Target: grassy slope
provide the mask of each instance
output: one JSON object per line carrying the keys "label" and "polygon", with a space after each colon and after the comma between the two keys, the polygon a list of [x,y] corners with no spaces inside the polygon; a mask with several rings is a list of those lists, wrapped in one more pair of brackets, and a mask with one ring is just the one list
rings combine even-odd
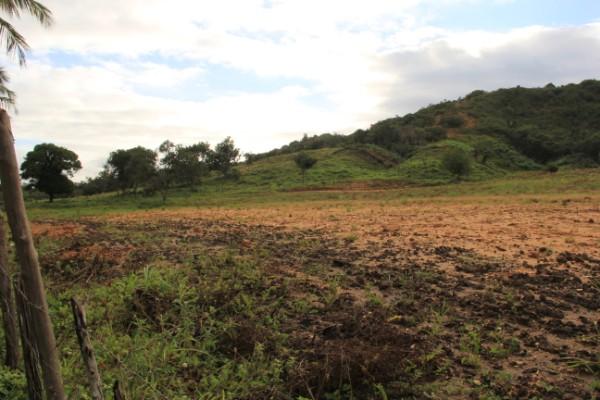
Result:
{"label": "grassy slope", "polygon": [[[472,157],[474,169],[467,180],[481,180],[499,177],[513,171],[542,169],[542,164],[555,164],[564,167],[598,167],[600,146],[600,133],[598,129],[600,121],[600,81],[590,81],[558,87],[500,89],[492,92],[475,91],[463,98],[426,107],[414,113],[377,122],[365,131],[358,131],[347,137],[326,134],[305,138],[263,155],[268,157],[243,170],[252,174],[248,181],[275,188],[287,188],[300,185],[295,177],[292,159],[295,152],[305,150],[320,160],[307,182],[310,186],[329,185],[352,180],[379,179],[394,179],[411,184],[441,184],[451,182],[454,178],[441,167],[440,158],[448,147],[460,147]],[[341,158],[334,147],[361,146],[366,150],[374,148],[374,143],[406,157],[396,168],[385,168],[352,158],[349,154]],[[317,151],[311,149],[329,146]],[[487,154],[483,163],[482,153]]]}
{"label": "grassy slope", "polygon": [[[471,156],[472,168],[471,174],[463,179],[474,181],[499,177],[516,170],[528,170],[540,167],[499,140],[488,136],[463,135],[457,138],[444,140],[421,147],[407,160],[398,160],[392,153],[373,145],[361,147],[339,148],[328,148],[305,151],[319,162],[307,173],[305,183],[293,161],[295,153],[270,157],[240,168],[242,184],[261,189],[284,190],[302,187],[340,187],[349,182],[376,180],[394,180],[404,184],[417,185],[434,185],[452,183],[456,178],[443,168],[441,160],[448,148],[460,148],[470,155],[474,154],[474,146],[483,141],[494,150],[494,156],[482,163]],[[370,157],[371,153],[381,155],[384,161]]]}
{"label": "grassy slope", "polygon": [[[43,200],[29,202],[30,215],[35,218],[62,216],[67,218],[111,212],[170,207],[217,207],[229,205],[240,206],[303,201],[328,200],[342,200],[350,198],[374,198],[397,199],[451,195],[462,195],[533,194],[539,192],[559,193],[567,190],[584,191],[599,188],[600,170],[563,170],[554,175],[542,171],[518,172],[523,169],[534,169],[538,166],[497,139],[476,135],[463,135],[459,137],[430,144],[423,147],[407,160],[400,160],[391,153],[376,146],[368,146],[345,148],[328,148],[306,151],[319,161],[307,172],[304,183],[300,173],[293,160],[294,154],[274,156],[240,167],[241,177],[238,182],[224,181],[214,177],[208,180],[194,192],[187,189],[178,189],[171,192],[165,204],[158,194],[149,197],[141,196],[120,196],[112,193],[86,197],[59,199],[52,205]],[[485,164],[472,159],[472,173],[460,184],[455,184],[455,178],[442,167],[441,158],[448,148],[459,147],[471,154],[477,143],[484,140],[487,146],[494,147],[496,156],[489,158]],[[375,194],[364,189],[395,189]],[[349,194],[343,191],[355,189],[363,190]]]}
{"label": "grassy slope", "polygon": [[305,183],[294,161],[295,154],[276,156],[261,160],[249,165],[244,165],[239,169],[242,175],[241,184],[260,189],[284,190],[302,186],[314,187],[319,186],[333,186],[347,181],[382,179],[393,177],[393,173],[389,170],[371,160],[366,159],[353,150],[338,148],[326,148],[306,152],[318,160],[314,167],[306,173]]}
{"label": "grassy slope", "polygon": [[335,189],[327,190],[276,191],[269,187],[261,190],[243,183],[228,183],[222,186],[211,184],[203,186],[196,192],[182,189],[172,193],[164,204],[158,195],[152,197],[134,196],[121,196],[112,194],[56,200],[53,204],[44,201],[30,202],[28,206],[29,215],[34,219],[57,218],[77,218],[82,216],[121,212],[178,207],[252,207],[269,206],[280,203],[306,202],[344,202],[356,200],[398,202],[411,201],[435,202],[448,197],[473,197],[477,198],[498,196],[500,202],[505,195],[543,198],[549,196],[583,196],[600,192],[600,169],[570,169],[553,174],[543,171],[518,172],[483,181],[477,181],[431,186],[394,186],[397,181],[392,180],[393,185],[385,190],[381,187],[377,189],[366,188],[355,190]]}

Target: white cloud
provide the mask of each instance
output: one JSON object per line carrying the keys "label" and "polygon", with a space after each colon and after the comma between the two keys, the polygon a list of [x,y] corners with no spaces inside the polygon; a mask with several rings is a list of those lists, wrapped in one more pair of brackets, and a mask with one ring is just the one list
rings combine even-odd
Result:
{"label": "white cloud", "polygon": [[[111,66],[93,67],[55,68],[47,65],[32,63],[28,68],[16,74],[13,84],[19,93],[19,114],[13,118],[13,129],[17,138],[28,141],[51,142],[70,148],[80,155],[85,167],[80,177],[95,175],[110,151],[140,145],[155,149],[165,139],[183,143],[208,141],[214,144],[229,135],[233,136],[237,144],[246,151],[263,151],[285,143],[301,132],[318,132],[343,128],[348,129],[364,121],[348,121],[347,116],[337,112],[329,112],[305,104],[304,97],[312,94],[309,89],[301,87],[286,87],[269,93],[240,93],[212,98],[205,101],[187,101],[142,95],[133,91],[131,83],[137,81],[136,77]],[[20,151],[27,151],[22,145]]]}
{"label": "white cloud", "polygon": [[[377,90],[386,101],[381,108],[384,112],[401,114],[413,111],[428,104],[465,95],[476,89],[492,90],[503,87],[526,86],[542,86],[550,82],[557,84],[575,83],[585,79],[597,79],[600,65],[600,24],[591,24],[585,26],[569,28],[540,28],[520,29],[508,32],[504,36],[479,45],[475,51],[468,34],[452,36],[431,43],[418,50],[392,53],[382,58],[378,68],[389,72],[393,78],[384,85]],[[474,32],[469,35],[478,36]]]}

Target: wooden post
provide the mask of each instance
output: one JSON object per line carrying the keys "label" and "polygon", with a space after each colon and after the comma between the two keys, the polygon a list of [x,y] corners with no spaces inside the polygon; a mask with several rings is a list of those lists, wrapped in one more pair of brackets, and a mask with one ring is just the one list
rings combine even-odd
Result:
{"label": "wooden post", "polygon": [[32,236],[26,212],[21,183],[9,117],[5,110],[0,110],[0,177],[2,184],[2,190],[6,211],[14,242],[23,286],[24,299],[31,307],[30,323],[39,352],[47,400],[66,400],[54,334],[48,311],[48,307],[37,254],[33,244]]}
{"label": "wooden post", "polygon": [[17,317],[15,305],[12,294],[12,287],[8,263],[7,242],[3,219],[0,215],[0,308],[2,312],[2,320],[4,329],[6,353],[5,365],[12,369],[18,369],[19,358],[17,330]]}
{"label": "wooden post", "polygon": [[101,380],[91,342],[89,338],[84,310],[78,303],[75,298],[71,298],[71,304],[76,332],[82,356],[87,372],[90,391],[93,400],[103,400],[102,385]]}
{"label": "wooden post", "polygon": [[28,400],[43,400],[43,391],[38,348],[34,337],[34,333],[29,321],[31,320],[31,307],[25,299],[22,290],[22,283],[19,278],[14,280],[14,289],[19,317],[19,323],[21,335],[25,371],[27,382]]}
{"label": "wooden post", "polygon": [[126,400],[121,388],[120,382],[118,380],[116,381],[115,382],[113,388],[114,400]]}

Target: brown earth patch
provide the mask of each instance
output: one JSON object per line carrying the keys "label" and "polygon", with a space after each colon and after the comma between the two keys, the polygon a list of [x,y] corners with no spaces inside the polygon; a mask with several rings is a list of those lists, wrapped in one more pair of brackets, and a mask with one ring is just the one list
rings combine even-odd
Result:
{"label": "brown earth patch", "polygon": [[62,223],[50,222],[36,222],[31,224],[31,230],[34,237],[48,237],[54,239],[58,239],[66,237],[71,237],[80,234],[83,228],[81,224],[69,222]]}
{"label": "brown earth patch", "polygon": [[[381,202],[313,203],[279,205],[268,208],[194,210],[190,209],[137,213],[87,220],[85,231],[44,260],[45,271],[57,281],[78,276],[85,280],[108,279],[140,268],[155,258],[175,264],[192,261],[197,254],[212,254],[228,248],[237,254],[257,256],[272,280],[258,290],[285,285],[289,301],[301,299],[316,311],[310,315],[291,314],[284,329],[300,358],[299,368],[287,376],[294,392],[316,398],[348,381],[365,390],[377,383],[385,384],[389,398],[420,397],[415,385],[440,384],[457,381],[472,394],[487,391],[506,398],[592,398],[591,382],[598,379],[600,335],[600,207],[589,199],[567,202],[554,198],[540,203],[525,200],[479,201],[472,199],[454,199],[446,201],[391,204]],[[243,357],[269,334],[255,329],[251,321],[242,321],[220,344],[224,350]],[[167,301],[156,302],[146,293],[139,292],[131,312],[150,321]],[[66,260],[83,264],[70,275],[51,267]],[[446,394],[445,398],[465,398],[464,393]],[[213,306],[227,307],[227,296]],[[411,388],[401,382],[412,382]]]}

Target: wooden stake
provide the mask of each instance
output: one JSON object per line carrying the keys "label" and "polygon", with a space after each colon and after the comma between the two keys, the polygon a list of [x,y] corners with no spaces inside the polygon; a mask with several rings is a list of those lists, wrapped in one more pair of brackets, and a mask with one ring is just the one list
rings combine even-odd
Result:
{"label": "wooden stake", "polygon": [[33,330],[29,322],[31,319],[31,308],[25,299],[22,290],[22,283],[19,279],[15,279],[14,284],[14,289],[19,317],[19,322],[24,359],[25,375],[26,373],[28,398],[30,400],[43,400],[43,392],[39,354]]}
{"label": "wooden stake", "polygon": [[71,304],[76,332],[83,360],[85,365],[88,377],[88,381],[91,395],[94,400],[103,400],[102,386],[101,379],[98,369],[97,364],[88,332],[84,309],[79,305],[75,298],[71,298]]}
{"label": "wooden stake", "polygon": [[37,255],[33,242],[32,236],[26,212],[21,183],[9,117],[5,110],[0,110],[0,177],[2,184],[2,189],[6,211],[16,250],[17,257],[21,270],[21,277],[25,299],[31,307],[30,323],[39,352],[47,400],[66,400],[54,333],[48,311],[48,307]]}
{"label": "wooden stake", "polygon": [[2,312],[2,320],[4,331],[6,352],[5,365],[12,369],[18,369],[19,358],[17,324],[17,317],[15,305],[12,294],[12,287],[8,263],[7,242],[3,219],[0,215],[0,308]]}
{"label": "wooden stake", "polygon": [[114,400],[126,400],[121,388],[120,382],[118,380],[116,381],[115,382],[113,388]]}

